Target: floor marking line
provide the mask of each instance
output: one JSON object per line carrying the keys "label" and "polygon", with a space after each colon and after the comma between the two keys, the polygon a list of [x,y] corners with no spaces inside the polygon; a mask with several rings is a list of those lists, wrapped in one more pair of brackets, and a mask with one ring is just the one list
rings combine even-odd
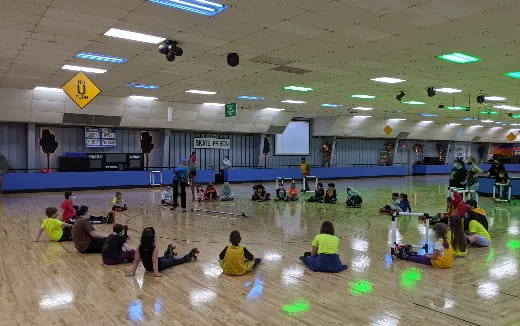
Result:
{"label": "floor marking line", "polygon": [[460,320],[469,324],[480,326],[482,326],[481,325],[467,320],[450,314],[434,309],[414,302],[413,304],[420,307],[436,312],[450,317],[453,318]]}

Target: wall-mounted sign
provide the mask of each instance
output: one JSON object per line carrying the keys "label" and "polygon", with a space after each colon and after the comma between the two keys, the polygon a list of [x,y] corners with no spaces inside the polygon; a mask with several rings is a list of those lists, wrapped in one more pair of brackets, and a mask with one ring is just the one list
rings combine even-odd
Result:
{"label": "wall-mounted sign", "polygon": [[85,127],[85,146],[88,148],[116,148],[116,137],[115,128],[99,128]]}
{"label": "wall-mounted sign", "polygon": [[230,148],[231,143],[229,138],[194,138],[194,148],[197,149],[225,149],[229,150]]}

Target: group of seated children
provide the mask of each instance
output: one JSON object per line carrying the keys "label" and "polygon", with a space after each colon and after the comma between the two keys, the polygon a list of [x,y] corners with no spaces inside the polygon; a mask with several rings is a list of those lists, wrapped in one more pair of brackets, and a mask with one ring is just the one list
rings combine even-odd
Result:
{"label": "group of seated children", "polygon": [[288,191],[284,188],[284,184],[283,181],[279,181],[278,186],[276,190],[276,196],[275,201],[298,201],[298,196],[299,194],[295,184],[293,180],[291,183],[290,189]]}
{"label": "group of seated children", "polygon": [[408,199],[408,195],[404,193],[398,194],[400,193],[392,193],[392,196],[390,205],[386,205],[382,208],[380,210],[381,213],[389,213],[391,214],[395,212],[411,212],[411,208],[410,203]]}
{"label": "group of seated children", "polygon": [[337,200],[337,194],[334,183],[330,183],[328,184],[328,188],[325,192],[322,182],[317,184],[317,188],[315,191],[315,195],[311,197],[306,201],[310,202],[314,202],[323,203],[336,204]]}
{"label": "group of seated children", "polygon": [[[195,187],[195,191],[197,198],[198,202],[213,201],[219,201],[219,197],[221,201],[233,201],[233,196],[229,182],[225,182],[223,186],[221,196],[219,196],[215,186],[211,183],[208,184],[205,190],[199,183]],[[174,200],[173,195],[173,191],[171,186],[167,186],[161,193],[161,203],[165,206],[173,206],[176,201]]]}

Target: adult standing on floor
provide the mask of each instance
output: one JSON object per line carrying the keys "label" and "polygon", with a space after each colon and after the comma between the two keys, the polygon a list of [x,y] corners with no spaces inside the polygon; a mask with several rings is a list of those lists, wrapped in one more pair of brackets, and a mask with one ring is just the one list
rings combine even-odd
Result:
{"label": "adult standing on floor", "polygon": [[472,190],[474,190],[474,192],[470,194],[470,198],[476,200],[477,196],[476,194],[479,186],[478,175],[482,173],[483,171],[478,167],[476,159],[474,157],[470,157],[468,161],[470,165],[469,171],[468,169],[467,174],[467,175],[465,183],[467,189]]}
{"label": "adult standing on floor", "polygon": [[97,232],[90,222],[90,216],[87,206],[81,206],[78,210],[77,218],[72,228],[72,236],[74,243],[75,247],[79,253],[101,253],[103,245],[107,238],[107,237]]}
{"label": "adult standing on floor", "polygon": [[170,210],[175,210],[179,206],[178,202],[179,188],[180,186],[181,204],[183,211],[186,211],[186,191],[185,189],[188,183],[188,177],[189,169],[187,165],[189,163],[184,158],[180,160],[180,166],[176,167],[174,170],[173,193],[173,208]]}
{"label": "adult standing on floor", "polygon": [[456,159],[454,163],[454,167],[451,172],[449,183],[449,187],[461,188],[465,188],[465,183],[467,176],[467,170],[465,166],[463,161],[460,159]]}
{"label": "adult standing on floor", "polygon": [[188,180],[189,182],[192,195],[192,201],[195,201],[195,190],[197,163],[197,159],[196,152],[192,152],[188,160]]}
{"label": "adult standing on floor", "polygon": [[302,192],[309,190],[308,183],[306,177],[310,175],[310,166],[308,162],[306,161],[305,157],[302,157],[300,167],[304,184],[303,187]]}

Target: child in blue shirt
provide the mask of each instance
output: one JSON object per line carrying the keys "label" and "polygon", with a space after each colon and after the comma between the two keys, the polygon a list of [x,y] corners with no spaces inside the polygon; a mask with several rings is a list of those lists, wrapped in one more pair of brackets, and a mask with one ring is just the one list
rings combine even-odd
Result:
{"label": "child in blue shirt", "polygon": [[411,212],[411,208],[410,203],[409,203],[407,194],[403,193],[402,192],[399,196],[400,201],[399,204],[399,208],[400,208],[402,212]]}

